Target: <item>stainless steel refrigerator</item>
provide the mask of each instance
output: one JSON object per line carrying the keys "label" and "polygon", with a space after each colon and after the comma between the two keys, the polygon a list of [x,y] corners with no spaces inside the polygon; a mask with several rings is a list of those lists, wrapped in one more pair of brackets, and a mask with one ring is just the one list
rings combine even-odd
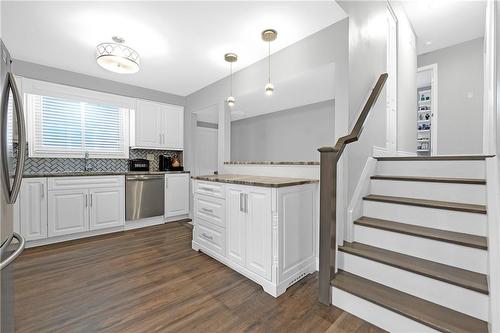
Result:
{"label": "stainless steel refrigerator", "polygon": [[10,71],[11,58],[9,52],[0,38],[0,86],[1,90],[0,113],[0,234],[0,333],[10,333],[14,331],[14,289],[12,271],[16,259],[24,249],[25,239],[14,231],[14,205],[17,199],[22,180],[22,176],[26,154],[26,140],[25,125],[21,98],[13,75]]}

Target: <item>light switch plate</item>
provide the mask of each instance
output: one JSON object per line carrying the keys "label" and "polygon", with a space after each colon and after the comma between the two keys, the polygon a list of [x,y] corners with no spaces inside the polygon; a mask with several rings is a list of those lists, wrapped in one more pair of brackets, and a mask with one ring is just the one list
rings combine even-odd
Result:
{"label": "light switch plate", "polygon": [[155,159],[155,155],[153,154],[147,154],[146,156],[147,160],[153,161]]}

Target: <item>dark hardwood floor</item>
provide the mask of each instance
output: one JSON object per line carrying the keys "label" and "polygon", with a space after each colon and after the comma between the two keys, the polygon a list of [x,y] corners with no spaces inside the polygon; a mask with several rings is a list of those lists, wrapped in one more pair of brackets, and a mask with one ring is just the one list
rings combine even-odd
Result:
{"label": "dark hardwood floor", "polygon": [[356,333],[367,332],[377,333],[381,330],[337,308],[323,306],[317,302],[317,274],[310,275],[293,286],[283,295],[276,299],[265,293],[258,285],[202,253],[195,252],[190,248],[191,230],[187,224],[174,222],[169,224],[25,250],[15,265],[16,332],[135,332],[326,332]]}

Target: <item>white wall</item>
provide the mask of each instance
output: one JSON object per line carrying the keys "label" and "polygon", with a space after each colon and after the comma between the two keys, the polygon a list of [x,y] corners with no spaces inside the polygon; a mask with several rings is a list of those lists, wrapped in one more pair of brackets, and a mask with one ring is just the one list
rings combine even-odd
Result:
{"label": "white wall", "polygon": [[438,63],[438,122],[437,149],[439,155],[454,154],[481,154],[483,150],[483,77],[483,38],[473,40],[424,54],[418,56],[418,67]]}
{"label": "white wall", "polygon": [[397,105],[397,150],[403,152],[416,153],[416,139],[417,135],[416,128],[416,116],[417,104],[415,86],[416,88],[416,75],[417,61],[416,38],[413,28],[404,11],[400,3],[394,3],[393,7],[398,20],[398,46],[397,50],[398,54],[398,71],[397,96],[398,100]]}
{"label": "white wall", "polygon": [[304,106],[231,122],[231,159],[238,161],[267,161],[271,160],[280,161],[319,161],[319,153],[317,149],[322,146],[331,145],[334,141],[334,134],[332,130],[334,126],[334,100],[329,100]]}

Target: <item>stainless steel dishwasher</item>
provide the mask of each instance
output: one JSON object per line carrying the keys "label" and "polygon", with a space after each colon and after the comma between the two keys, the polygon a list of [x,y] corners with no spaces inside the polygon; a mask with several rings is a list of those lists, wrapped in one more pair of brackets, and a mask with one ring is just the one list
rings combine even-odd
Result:
{"label": "stainless steel dishwasher", "polygon": [[126,220],[134,220],[165,215],[164,214],[164,190],[165,186],[163,173],[160,175],[132,175],[126,176]]}

